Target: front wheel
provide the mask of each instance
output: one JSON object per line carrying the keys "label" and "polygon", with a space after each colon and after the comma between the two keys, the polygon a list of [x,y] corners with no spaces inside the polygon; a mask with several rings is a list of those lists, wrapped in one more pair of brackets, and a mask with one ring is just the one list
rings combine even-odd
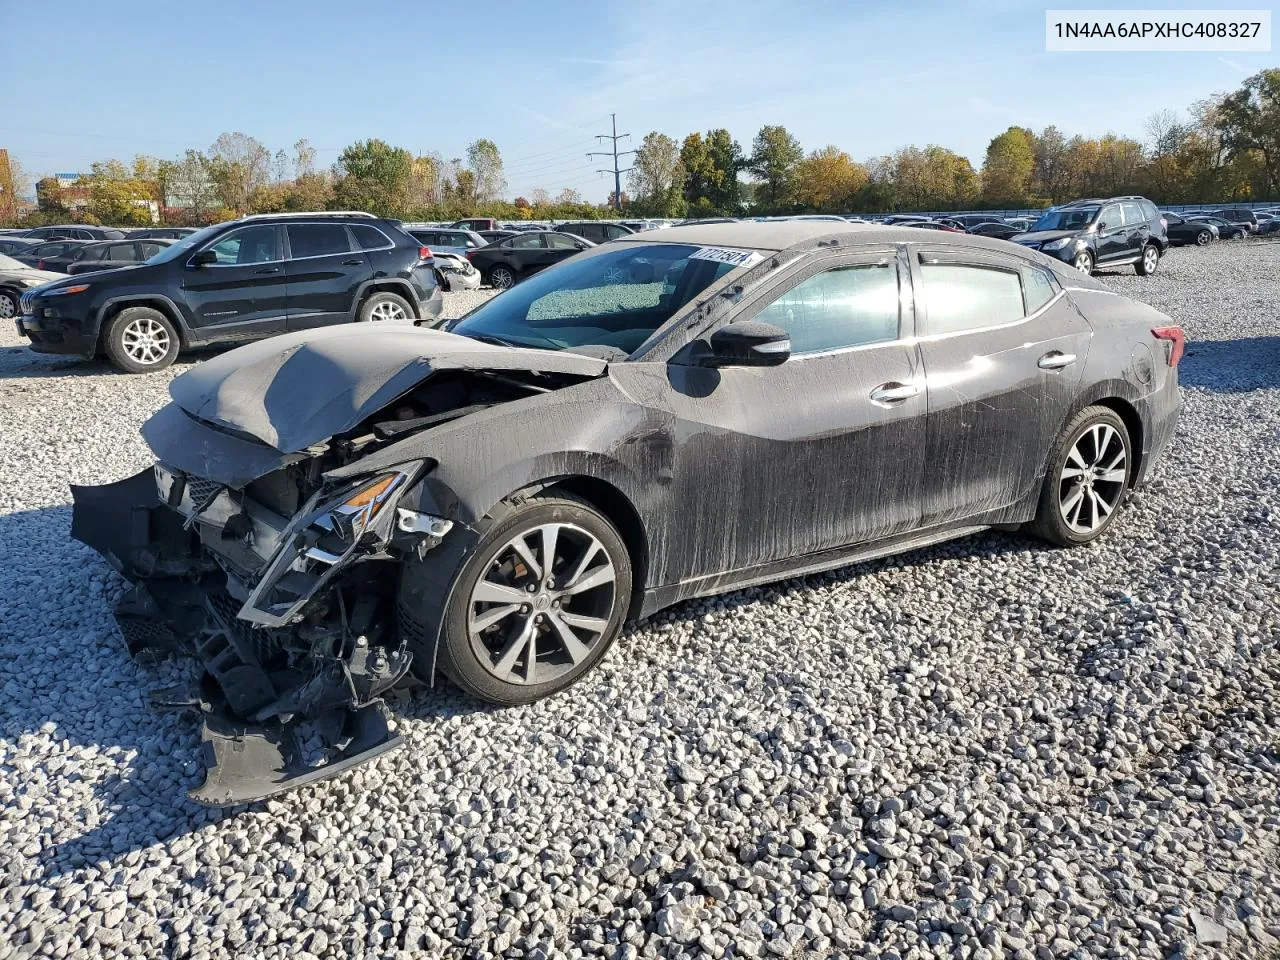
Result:
{"label": "front wheel", "polygon": [[171,365],[178,355],[180,344],[177,332],[171,321],[161,312],[149,307],[130,307],[122,310],[110,321],[104,336],[105,351],[110,361],[118,368],[127,373],[145,373],[161,370]]}
{"label": "front wheel", "polygon": [[1158,267],[1161,253],[1155,244],[1147,244],[1143,249],[1139,260],[1135,266],[1136,273],[1141,276],[1149,276],[1155,273]]}
{"label": "front wheel", "polygon": [[[488,527],[455,582],[441,623],[437,665],[457,686],[486,701],[506,705],[528,703],[559,692],[579,680],[603,658],[623,625],[631,597],[632,571],[629,554],[613,524],[587,502],[561,494],[502,503],[483,523]],[[430,593],[401,587],[402,623],[431,623],[434,611],[403,609],[415,597],[428,597]],[[420,575],[430,578],[429,556]]]}
{"label": "front wheel", "polygon": [[1031,527],[1032,531],[1049,542],[1062,546],[1075,546],[1092,542],[1110,527],[1131,481],[1132,458],[1129,433],[1121,417],[1109,407],[1091,406],[1081,411],[1065,428],[1053,450],[1044,481],[1036,516]]}
{"label": "front wheel", "polygon": [[1082,272],[1088,274],[1092,273],[1094,265],[1093,255],[1087,250],[1081,250],[1075,257],[1073,261],[1073,266]]}
{"label": "front wheel", "polygon": [[498,290],[505,290],[515,285],[516,277],[514,270],[504,265],[496,265],[489,272],[488,279],[489,285]]}
{"label": "front wheel", "polygon": [[18,297],[14,294],[7,291],[0,290],[0,319],[12,319],[18,315]]}

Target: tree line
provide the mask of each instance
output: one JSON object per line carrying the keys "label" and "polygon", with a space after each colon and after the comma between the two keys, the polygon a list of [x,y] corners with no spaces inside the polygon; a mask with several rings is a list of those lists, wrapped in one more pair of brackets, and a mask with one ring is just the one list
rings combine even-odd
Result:
{"label": "tree line", "polygon": [[466,148],[465,157],[446,159],[437,153],[419,154],[374,138],[348,145],[329,169],[317,168],[315,151],[305,139],[276,152],[241,131],[222,134],[210,148],[166,160],[137,155],[130,165],[116,159],[100,162],[67,190],[51,176],[36,182],[38,209],[24,223],[56,222],[74,208],[79,218],[121,225],[151,223],[151,202],[159,208],[166,223],[198,225],[246,214],[328,209],[357,209],[406,220],[440,221],[481,214],[511,220],[616,216],[614,199],[632,216],[689,217],[753,214],[887,212],[918,210],[1038,208],[1075,197],[1139,193],[1163,204],[1280,198],[1280,69],[1268,69],[1248,78],[1239,89],[1192,104],[1184,115],[1164,110],[1148,119],[1145,141],[1110,133],[1096,138],[1069,136],[1053,125],[1038,131],[1014,125],[991,139],[978,171],[967,158],[939,145],[905,146],[887,155],[860,161],[833,144],[806,152],[785,126],[763,125],[746,151],[725,128],[687,134],[680,142],[657,130],[646,134],[635,155],[626,193],[603,204],[588,203],[572,188],[553,195],[540,188],[508,201],[503,157],[493,139],[477,139]]}

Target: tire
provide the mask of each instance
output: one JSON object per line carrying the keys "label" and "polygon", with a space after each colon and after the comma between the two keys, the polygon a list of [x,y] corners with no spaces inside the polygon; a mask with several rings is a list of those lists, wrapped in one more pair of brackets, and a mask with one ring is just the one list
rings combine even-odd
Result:
{"label": "tire", "polygon": [[518,283],[518,275],[514,269],[504,264],[499,264],[491,267],[486,279],[490,286],[500,291],[508,289]]}
{"label": "tire", "polygon": [[1212,235],[1210,231],[1206,230],[1202,230],[1196,234],[1195,241],[1196,245],[1201,246],[1208,246],[1212,241]]}
{"label": "tire", "polygon": [[[1132,481],[1133,459],[1130,438],[1124,422],[1114,410],[1103,406],[1089,406],[1077,414],[1065,428],[1055,444],[1048,463],[1035,518],[1030,526],[1031,532],[1051,543],[1061,546],[1078,546],[1092,542],[1108,530],[1114,522]],[[1100,440],[1103,449],[1094,451]]]}
{"label": "tire", "polygon": [[1093,255],[1089,250],[1084,250],[1077,254],[1072,263],[1075,268],[1087,274],[1092,274],[1095,264]]}
{"label": "tire", "polygon": [[357,322],[374,322],[378,321],[397,322],[412,322],[416,317],[412,306],[409,301],[397,294],[386,291],[377,291],[370,295],[361,306],[357,318]]}
{"label": "tire", "polygon": [[[412,647],[427,654],[432,623],[440,623],[436,666],[459,687],[482,700],[501,705],[530,703],[568,688],[591,670],[607,653],[625,621],[631,595],[632,571],[629,553],[614,526],[589,503],[563,493],[502,502],[480,525],[482,536],[459,572],[450,591],[432,567],[431,553],[417,569],[407,567],[399,595],[400,619]],[[542,565],[547,527],[555,529],[552,566],[561,579],[546,577]],[[429,597],[448,598],[444,611],[408,608],[430,604]],[[574,592],[575,582],[596,584]],[[423,580],[422,585],[406,583],[410,577]],[[525,545],[522,554],[513,545],[517,540]],[[531,659],[527,637],[533,640]]]}
{"label": "tire", "polygon": [[164,369],[171,365],[177,357],[180,349],[180,340],[175,326],[165,314],[151,307],[126,307],[109,321],[103,340],[106,355],[113,365],[127,373],[148,373]]}
{"label": "tire", "polygon": [[19,312],[19,299],[18,295],[8,290],[0,290],[0,319],[5,320],[11,320],[18,316]]}
{"label": "tire", "polygon": [[1160,257],[1160,249],[1153,243],[1148,243],[1143,247],[1140,258],[1135,265],[1135,271],[1140,276],[1149,276],[1155,273],[1158,268]]}

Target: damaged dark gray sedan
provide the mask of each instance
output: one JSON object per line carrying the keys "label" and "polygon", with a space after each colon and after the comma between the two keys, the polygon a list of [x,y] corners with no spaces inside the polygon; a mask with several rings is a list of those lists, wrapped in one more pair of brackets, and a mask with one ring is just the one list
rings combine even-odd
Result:
{"label": "damaged dark gray sedan", "polygon": [[200,689],[169,697],[204,711],[208,775],[193,797],[209,803],[239,803],[331,775],[397,746],[380,695],[411,674],[430,682],[438,669],[471,694],[502,705],[528,702],[570,686],[604,657],[624,622],[682,600],[922,546],[987,528],[1024,526],[1057,545],[1085,544],[1105,531],[1170,439],[1180,407],[1176,372],[1184,335],[1164,316],[1047,257],[994,240],[885,227],[788,221],[704,225],[653,231],[591,249],[490,300],[446,331],[342,326],[277,337],[209,359],[172,382],[172,401],[143,426],[156,466],[110,486],[75,488],[74,535],[102,552],[134,584],[117,613],[129,649],[189,652],[204,668]]}

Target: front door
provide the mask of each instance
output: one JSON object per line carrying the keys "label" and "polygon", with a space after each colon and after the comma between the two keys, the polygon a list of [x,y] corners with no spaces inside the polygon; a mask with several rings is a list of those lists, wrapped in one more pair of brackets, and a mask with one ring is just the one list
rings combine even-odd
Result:
{"label": "front door", "polygon": [[365,253],[354,248],[345,225],[341,223],[289,223],[286,228],[290,255],[286,263],[288,316],[287,329],[296,330],[353,320],[357,295],[362,284],[373,275]]}
{"label": "front door", "polygon": [[670,502],[695,506],[672,521],[692,531],[690,554],[674,559],[665,582],[696,579],[891,536],[917,525],[926,409],[917,351],[911,336],[910,296],[902,290],[897,252],[888,248],[874,253],[841,254],[807,264],[727,319],[758,320],[783,328],[791,336],[793,355],[779,366],[707,368],[678,362],[619,364],[611,371],[631,396],[640,396],[675,419]]}
{"label": "front door", "polygon": [[213,263],[193,267],[189,259],[183,281],[186,298],[191,307],[194,324],[208,336],[216,332],[219,337],[255,337],[284,331],[285,318],[285,277],[280,227],[269,224],[254,224],[230,231],[202,249],[212,251],[216,259]]}
{"label": "front door", "polygon": [[1020,501],[1037,487],[1051,446],[1074,403],[1092,331],[1047,270],[1009,258],[975,252],[961,254],[924,249],[913,264],[929,416],[924,460],[923,523],[927,526],[970,518],[980,519]]}

